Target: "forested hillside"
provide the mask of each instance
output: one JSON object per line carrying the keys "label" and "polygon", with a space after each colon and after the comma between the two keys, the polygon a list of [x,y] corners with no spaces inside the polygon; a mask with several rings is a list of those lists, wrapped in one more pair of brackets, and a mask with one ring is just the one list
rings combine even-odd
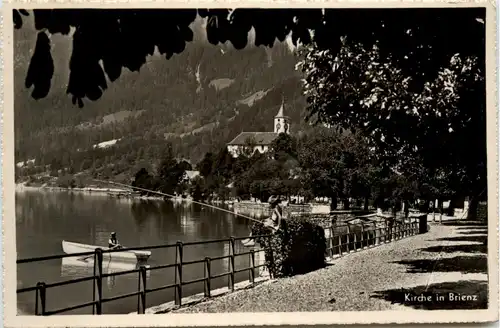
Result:
{"label": "forested hillside", "polygon": [[[197,163],[207,151],[217,151],[242,131],[272,131],[273,118],[284,99],[286,115],[291,116],[291,132],[297,132],[303,124],[305,101],[301,91],[300,77],[294,69],[297,59],[285,43],[277,43],[272,49],[249,47],[239,52],[226,45],[214,46],[200,38],[189,44],[184,52],[169,59],[156,55],[151,57],[139,73],[124,72],[116,82],[108,84],[108,89],[99,101],[86,103],[83,110],[72,104],[71,97],[66,94],[68,68],[63,65],[71,52],[71,40],[62,36],[52,37],[51,41],[54,52],[55,75],[49,96],[37,101],[30,97],[30,90],[25,87],[24,82],[36,40],[34,29],[24,28],[14,32],[15,42],[15,111],[16,163],[34,159],[38,170],[51,163],[52,169],[69,168],[75,172],[91,169],[111,171],[106,175],[115,175],[135,170],[137,163],[146,162],[153,164],[159,161],[167,145],[171,142],[175,155]],[[105,149],[95,149],[93,145],[113,139],[120,139],[116,144]]]}

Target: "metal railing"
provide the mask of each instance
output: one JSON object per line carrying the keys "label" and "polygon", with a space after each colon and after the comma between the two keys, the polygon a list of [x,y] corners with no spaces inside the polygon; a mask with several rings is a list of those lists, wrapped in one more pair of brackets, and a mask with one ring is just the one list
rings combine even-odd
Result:
{"label": "metal railing", "polygon": [[[418,234],[421,232],[420,225],[420,217],[405,219],[408,221],[398,222],[385,219],[382,226],[377,227],[377,223],[371,224],[350,224],[339,226],[331,226],[328,228],[327,247],[327,255],[331,258],[338,257],[348,253],[380,245]],[[334,233],[334,229],[344,228],[348,231],[344,233]],[[356,231],[350,231],[354,228],[360,228]],[[369,229],[364,229],[367,225]]]}
{"label": "metal railing", "polygon": [[[169,244],[109,250],[97,249],[93,252],[87,252],[47,256],[17,260],[17,264],[28,263],[75,257],[94,257],[94,274],[90,276],[52,283],[39,282],[34,286],[26,287],[17,289],[17,294],[36,291],[35,315],[52,315],[92,306],[92,314],[102,314],[102,304],[130,297],[137,296],[137,314],[144,314],[146,309],[146,302],[148,293],[169,289],[174,289],[174,302],[176,306],[181,306],[183,296],[191,296],[183,294],[183,286],[198,283],[204,283],[204,297],[211,297],[211,280],[227,276],[228,278],[227,284],[230,291],[234,291],[235,279],[235,274],[245,271],[249,272],[248,282],[255,283],[255,270],[265,266],[265,264],[255,264],[255,254],[265,250],[260,249],[237,253],[235,251],[235,241],[250,238],[246,236],[204,241],[188,242],[178,242],[174,244]],[[418,234],[423,232],[420,218],[416,217],[400,222],[386,219],[383,227],[378,227],[374,224],[372,229],[365,229],[365,224],[349,224],[338,226],[331,226],[325,230],[327,244],[325,256],[332,258],[355,251],[361,250]],[[107,273],[103,273],[103,254],[128,251],[161,249],[175,248],[175,263],[147,267],[143,265],[136,269]],[[93,300],[85,303],[49,311],[46,307],[47,299],[46,291],[50,288],[79,283],[93,280]],[[103,278],[112,277],[127,274],[138,274],[138,288],[136,292],[119,295],[107,298],[103,297]],[[229,255],[220,256],[188,261],[184,260],[184,248],[189,246],[210,244],[212,243],[228,243],[229,249]],[[175,268],[175,283],[152,288],[148,288],[147,279],[147,271],[167,269]],[[183,266],[204,263],[204,277],[185,281],[183,277]],[[217,274],[213,274],[211,267],[211,261],[229,259],[229,271]],[[249,255],[249,267],[235,269],[235,257]],[[273,235],[262,235],[249,237],[254,239],[271,237]],[[346,229],[348,232],[334,233],[337,229]],[[356,228],[361,228],[355,232]]]}
{"label": "metal railing", "polygon": [[[181,306],[183,297],[188,295],[183,295],[183,286],[204,282],[204,297],[211,297],[211,280],[222,277],[228,276],[228,287],[230,291],[234,291],[236,273],[248,271],[249,275],[248,282],[255,283],[255,270],[265,266],[265,264],[255,264],[255,254],[264,250],[260,249],[237,253],[235,251],[235,241],[250,238],[246,236],[204,241],[186,242],[177,241],[177,243],[151,246],[105,250],[99,248],[92,252],[86,252],[55,255],[17,260],[17,264],[30,263],[74,257],[85,257],[94,259],[94,275],[51,283],[39,282],[34,286],[26,287],[17,289],[17,294],[35,291],[36,296],[35,305],[35,315],[49,316],[92,306],[92,314],[102,315],[102,304],[130,297],[137,296],[137,314],[145,314],[147,294],[168,289],[174,289],[174,301],[176,306]],[[103,254],[143,250],[162,249],[175,248],[175,263],[149,267],[142,265],[136,269],[107,273],[103,273]],[[73,306],[51,310],[47,310],[47,289],[89,281],[93,281],[93,300]],[[103,278],[112,277],[128,274],[138,274],[138,291],[106,298],[103,297]],[[228,243],[229,249],[229,255],[220,256],[188,261],[184,260],[184,248],[188,246],[212,244],[213,243]],[[166,269],[175,267],[175,283],[153,288],[147,288],[147,271]],[[183,266],[204,263],[204,277],[187,281],[183,281]],[[212,274],[211,261],[229,259],[229,271],[217,274]],[[249,267],[235,269],[235,258],[246,254],[249,258]],[[272,235],[260,235],[249,237],[253,239],[260,238],[267,238]]]}

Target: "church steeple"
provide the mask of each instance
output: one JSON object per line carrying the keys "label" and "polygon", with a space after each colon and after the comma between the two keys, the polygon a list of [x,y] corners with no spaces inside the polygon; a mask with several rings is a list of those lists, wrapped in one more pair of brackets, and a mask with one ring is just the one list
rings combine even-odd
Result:
{"label": "church steeple", "polygon": [[277,114],[274,119],[274,132],[277,133],[289,133],[289,124],[290,120],[289,117],[285,116],[284,113],[284,98]]}
{"label": "church steeple", "polygon": [[282,103],[279,110],[278,115],[277,113],[276,117],[283,117],[284,115],[284,100],[282,100]]}

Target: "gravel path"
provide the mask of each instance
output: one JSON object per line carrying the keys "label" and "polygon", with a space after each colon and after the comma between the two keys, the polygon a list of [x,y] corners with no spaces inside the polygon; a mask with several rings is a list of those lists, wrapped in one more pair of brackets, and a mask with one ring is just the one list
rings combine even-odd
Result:
{"label": "gravel path", "polygon": [[[195,305],[175,310],[176,313],[200,312],[239,312],[338,311],[390,310],[420,308],[434,309],[461,308],[485,308],[487,299],[486,249],[482,242],[486,237],[486,229],[462,222],[458,225],[449,219],[441,225],[430,223],[431,227],[428,233],[411,237],[363,251],[349,254],[333,261],[326,268],[303,275],[271,281],[253,288],[205,301]],[[410,292],[417,295],[421,293],[447,295],[449,291],[478,295],[477,300],[452,304],[448,302],[407,302],[404,295]]]}

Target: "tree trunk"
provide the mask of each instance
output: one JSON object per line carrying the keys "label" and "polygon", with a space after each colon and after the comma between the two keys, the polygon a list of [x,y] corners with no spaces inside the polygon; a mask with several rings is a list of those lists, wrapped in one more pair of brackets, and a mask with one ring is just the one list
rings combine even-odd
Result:
{"label": "tree trunk", "polygon": [[355,204],[357,208],[360,208],[362,206],[363,202],[363,200],[359,198],[356,198],[355,200]]}
{"label": "tree trunk", "polygon": [[330,206],[331,210],[336,210],[338,206],[337,199],[337,197],[336,196],[332,196],[331,199],[331,204]]}
{"label": "tree trunk", "polygon": [[467,214],[467,220],[476,220],[477,218],[477,213],[479,202],[479,201],[478,197],[471,196],[469,202],[469,206]]}
{"label": "tree trunk", "polygon": [[349,198],[345,198],[343,202],[344,208],[344,210],[348,210],[350,207],[350,205]]}
{"label": "tree trunk", "polygon": [[364,207],[363,207],[365,211],[367,211],[369,206],[369,197],[367,196],[365,196],[364,201]]}
{"label": "tree trunk", "polygon": [[456,205],[456,203],[457,203],[455,198],[451,198],[453,199],[450,199],[450,201],[448,209],[446,214],[449,216],[454,216],[454,209]]}
{"label": "tree trunk", "polygon": [[444,200],[440,199],[438,200],[439,212],[439,222],[442,222],[442,217],[444,212],[443,201]]}

